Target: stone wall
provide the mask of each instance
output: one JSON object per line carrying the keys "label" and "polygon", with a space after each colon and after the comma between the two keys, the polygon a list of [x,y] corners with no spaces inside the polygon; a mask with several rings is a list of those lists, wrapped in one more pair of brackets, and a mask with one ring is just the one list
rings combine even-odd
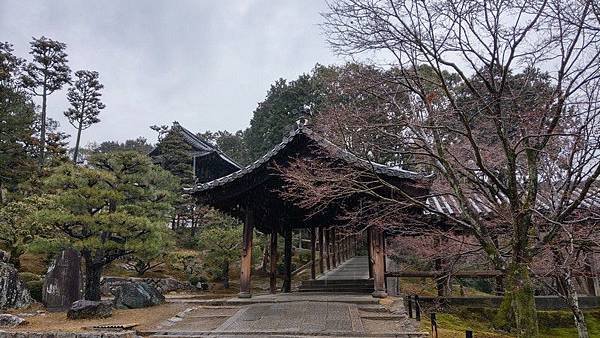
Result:
{"label": "stone wall", "polygon": [[154,287],[162,294],[174,291],[182,291],[194,289],[187,283],[183,283],[173,278],[137,278],[115,277],[107,276],[102,278],[101,283],[101,288],[102,294],[108,296],[112,295],[111,290],[115,289],[123,284],[131,282],[144,282]]}

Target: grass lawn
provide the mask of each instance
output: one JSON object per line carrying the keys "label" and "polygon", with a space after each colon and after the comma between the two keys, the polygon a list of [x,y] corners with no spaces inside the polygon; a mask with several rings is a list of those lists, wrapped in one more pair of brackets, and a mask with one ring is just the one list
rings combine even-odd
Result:
{"label": "grass lawn", "polygon": [[[511,337],[515,337],[515,335],[499,332],[494,330],[491,323],[491,318],[485,315],[483,311],[462,309],[451,313],[437,313],[438,332],[440,337],[446,338],[465,337],[465,330],[469,329],[473,331],[475,337],[492,337],[496,338]],[[571,337],[577,337],[577,331],[573,323],[573,319],[570,311],[539,311],[538,313],[540,332],[542,337],[554,338]],[[585,311],[586,320],[589,332],[591,337],[600,337],[600,310]],[[429,315],[424,315],[423,320],[421,322],[421,330],[431,332],[431,323],[429,319]]]}

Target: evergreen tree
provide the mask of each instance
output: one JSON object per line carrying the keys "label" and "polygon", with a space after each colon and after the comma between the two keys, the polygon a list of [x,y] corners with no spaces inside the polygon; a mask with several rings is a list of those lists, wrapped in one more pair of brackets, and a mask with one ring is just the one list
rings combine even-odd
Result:
{"label": "evergreen tree", "polygon": [[42,105],[40,129],[39,162],[40,167],[43,167],[45,158],[47,108],[47,96],[60,89],[70,81],[70,69],[67,64],[66,44],[42,36],[40,39],[33,38],[30,54],[33,56],[33,61],[26,66],[25,73],[22,78],[22,84],[26,88],[34,95],[42,97]]}
{"label": "evergreen tree", "polygon": [[147,139],[143,137],[139,137],[135,139],[129,139],[124,142],[112,141],[105,141],[98,144],[93,144],[89,147],[88,151],[91,153],[106,153],[116,151],[122,151],[131,150],[136,151],[142,154],[148,154],[153,148],[153,146],[147,142]]}
{"label": "evergreen tree", "polygon": [[0,206],[6,202],[6,190],[15,188],[18,183],[29,177],[34,169],[34,163],[28,151],[28,147],[32,142],[32,126],[35,115],[33,102],[18,86],[18,78],[21,65],[23,61],[12,54],[12,46],[7,43],[0,43]]}
{"label": "evergreen tree", "polygon": [[172,208],[172,202],[176,196],[178,188],[176,180],[171,174],[152,164],[149,158],[136,152],[131,151],[105,154],[96,154],[89,159],[90,167],[79,167],[68,163],[59,167],[45,180],[52,206],[36,213],[36,218],[42,223],[55,229],[54,233],[64,234],[64,240],[81,252],[85,262],[85,298],[91,300],[100,300],[100,279],[104,267],[115,260],[145,250],[149,247],[158,246],[166,237],[164,233],[167,229],[164,225],[168,221]]}
{"label": "evergreen tree", "polygon": [[101,95],[100,90],[104,87],[99,81],[99,74],[95,71],[80,70],[75,73],[76,81],[68,90],[67,98],[71,106],[64,114],[73,127],[77,128],[77,135],[73,158],[74,163],[78,163],[78,155],[79,151],[81,134],[82,130],[89,128],[93,124],[100,122],[98,116],[100,111],[106,107],[100,100]]}
{"label": "evergreen tree", "polygon": [[261,102],[253,113],[253,117],[250,123],[250,127],[245,131],[245,139],[251,159],[254,160],[268,152],[275,145],[280,142],[285,135],[291,131],[296,120],[303,115],[309,114],[317,108],[321,97],[319,89],[310,74],[303,74],[297,79],[288,83],[285,79],[279,79],[273,84],[268,92],[265,100]]}
{"label": "evergreen tree", "polygon": [[170,172],[179,178],[184,186],[190,186],[194,184],[193,162],[191,152],[192,152],[192,148],[185,140],[180,132],[177,124],[176,124],[169,130],[164,126],[160,127],[154,126],[150,128],[159,132],[159,142],[157,146],[160,152],[160,161],[162,168]]}
{"label": "evergreen tree", "polygon": [[243,229],[242,225],[235,219],[211,209],[205,216],[206,225],[200,233],[198,240],[199,248],[204,251],[203,255],[204,265],[213,279],[223,281],[225,289],[229,287],[229,274],[232,263],[239,262],[240,258],[240,248]]}

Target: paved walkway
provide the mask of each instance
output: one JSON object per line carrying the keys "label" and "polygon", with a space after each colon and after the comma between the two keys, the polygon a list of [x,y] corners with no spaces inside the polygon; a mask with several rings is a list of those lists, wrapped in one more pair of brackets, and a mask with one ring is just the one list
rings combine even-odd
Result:
{"label": "paved walkway", "polygon": [[319,280],[355,280],[368,279],[369,277],[368,256],[355,256],[346,261],[334,269],[329,271],[322,275],[317,278]]}
{"label": "paved walkway", "polygon": [[[231,337],[263,337],[267,336],[290,337],[322,336],[351,337],[383,336],[406,337],[426,337],[418,329],[418,323],[408,318],[404,309],[402,300],[398,299],[387,307],[380,304],[378,300],[370,295],[335,293],[316,293],[305,292],[269,295],[256,295],[248,299],[237,298],[214,300],[187,300],[196,306],[189,309],[166,325],[159,328],[153,337],[195,337],[208,336]],[[368,257],[360,256],[350,259],[334,269],[321,276],[314,282],[340,284],[355,282],[368,282]]]}
{"label": "paved walkway", "polygon": [[295,294],[255,296],[250,299],[239,300],[233,299],[225,304],[217,305],[196,305],[184,311],[160,326],[152,333],[152,337],[201,337],[205,336],[222,337],[306,337],[310,336],[351,337],[387,336],[396,337],[426,337],[426,334],[419,332],[417,322],[407,318],[402,302],[398,300],[386,308],[370,295]]}

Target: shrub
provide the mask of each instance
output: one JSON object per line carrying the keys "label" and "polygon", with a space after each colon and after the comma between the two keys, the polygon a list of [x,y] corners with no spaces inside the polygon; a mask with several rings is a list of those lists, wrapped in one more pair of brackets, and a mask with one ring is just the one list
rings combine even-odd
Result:
{"label": "shrub", "polygon": [[35,300],[39,302],[42,302],[43,280],[33,280],[25,282],[28,290],[29,290],[31,297]]}
{"label": "shrub", "polygon": [[42,280],[42,276],[29,272],[20,272],[19,275],[20,279],[27,283],[28,282],[33,281],[37,281]]}

